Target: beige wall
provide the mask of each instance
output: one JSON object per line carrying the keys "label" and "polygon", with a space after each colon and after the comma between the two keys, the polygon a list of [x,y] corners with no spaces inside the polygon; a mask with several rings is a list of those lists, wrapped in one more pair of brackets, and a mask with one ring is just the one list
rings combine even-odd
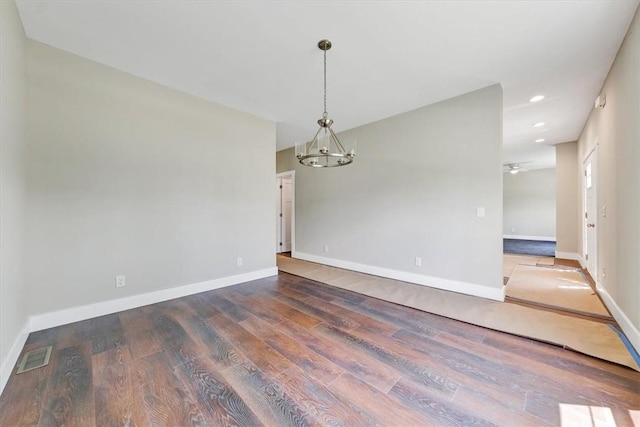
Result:
{"label": "beige wall", "polygon": [[287,149],[276,152],[276,173],[281,173],[290,171],[295,170],[296,164],[298,163],[295,157],[295,146]]}
{"label": "beige wall", "polygon": [[[493,295],[502,292],[502,90],[498,84],[477,91],[344,132],[338,135],[345,142],[356,140],[359,151],[355,162],[351,166],[320,170],[296,165],[296,256],[321,257],[322,261],[352,267],[365,266],[381,275],[391,271],[398,272],[406,279],[462,292],[481,294],[485,291]],[[485,207],[486,216],[482,219],[476,216],[476,207]],[[416,266],[415,257],[422,257],[422,266]]]}
{"label": "beige wall", "polygon": [[569,142],[556,145],[556,193],[557,197],[556,208],[556,251],[559,256],[567,256],[571,255],[577,257],[579,253],[580,215],[581,210],[579,206],[580,194],[580,169],[578,163],[578,149],[577,142]]}
{"label": "beige wall", "polygon": [[15,355],[9,354],[21,344],[20,333],[27,322],[27,315],[22,268],[22,248],[24,227],[25,203],[23,168],[24,162],[26,111],[26,69],[25,50],[26,39],[14,2],[0,1],[0,8],[0,137],[0,367],[0,392],[4,386],[13,366]]}
{"label": "beige wall", "polygon": [[[275,123],[190,96],[30,40],[28,57],[29,105],[27,168],[28,207],[26,244],[27,278],[31,299],[29,308],[31,315],[155,291],[275,267],[274,245],[275,225],[273,188],[275,156]],[[126,287],[115,289],[115,275],[126,275]],[[237,267],[236,257],[242,257],[245,265]]]}
{"label": "beige wall", "polygon": [[554,168],[534,170],[517,173],[519,174],[504,173],[503,180],[504,190],[503,207],[504,211],[503,228],[504,235],[513,236],[521,238],[535,238],[555,240],[556,232],[556,172]]}
{"label": "beige wall", "polygon": [[[640,12],[638,10],[601,91],[606,97],[606,106],[602,109],[593,110],[578,140],[580,164],[592,149],[597,151],[597,197],[599,208],[596,228],[598,239],[598,268],[597,281],[619,310],[617,319],[636,348],[640,350],[640,158]],[[606,208],[606,216],[601,215]]]}

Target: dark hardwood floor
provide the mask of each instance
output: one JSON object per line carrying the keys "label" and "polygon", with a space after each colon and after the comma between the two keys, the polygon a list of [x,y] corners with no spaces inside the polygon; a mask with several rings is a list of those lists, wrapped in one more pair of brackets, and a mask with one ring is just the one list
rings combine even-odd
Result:
{"label": "dark hardwood floor", "polygon": [[[259,425],[404,426],[447,425],[476,426],[496,425],[509,426],[572,425],[583,419],[594,425],[636,426],[640,419],[640,373],[551,345],[504,334],[342,290],[280,272],[278,276],[84,321],[30,334],[25,351],[52,344],[54,348],[49,366],[12,377],[0,399],[0,426],[122,426]],[[597,424],[603,419],[613,420],[615,424]]]}

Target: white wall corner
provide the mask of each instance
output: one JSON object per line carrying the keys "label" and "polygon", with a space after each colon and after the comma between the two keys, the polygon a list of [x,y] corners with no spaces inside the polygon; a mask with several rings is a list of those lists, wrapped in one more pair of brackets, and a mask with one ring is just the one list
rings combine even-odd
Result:
{"label": "white wall corner", "polygon": [[28,318],[24,324],[18,335],[14,341],[5,359],[4,359],[0,368],[0,395],[1,395],[11,375],[21,353],[30,332],[30,323]]}
{"label": "white wall corner", "polygon": [[555,255],[556,258],[572,260],[578,261],[582,266],[582,258],[579,254],[575,253],[557,251],[556,250]]}
{"label": "white wall corner", "polygon": [[579,262],[582,269],[586,270],[587,268],[587,267],[586,263],[584,259],[581,255],[577,254],[578,258],[578,262]]}
{"label": "white wall corner", "polygon": [[185,285],[153,292],[71,308],[57,311],[44,313],[31,316],[30,320],[31,332],[58,326],[118,312],[182,297],[263,278],[278,275],[277,266],[237,275],[220,278],[198,283]]}
{"label": "white wall corner", "polygon": [[630,319],[627,316],[620,308],[604,287],[598,282],[596,282],[596,290],[613,316],[620,326],[631,344],[638,353],[640,353],[640,330],[634,326]]}
{"label": "white wall corner", "polygon": [[440,278],[396,270],[336,259],[298,252],[292,252],[292,257],[312,262],[373,275],[381,277],[393,279],[424,286],[485,298],[498,301],[504,301],[505,295],[504,285],[496,288],[470,283]]}

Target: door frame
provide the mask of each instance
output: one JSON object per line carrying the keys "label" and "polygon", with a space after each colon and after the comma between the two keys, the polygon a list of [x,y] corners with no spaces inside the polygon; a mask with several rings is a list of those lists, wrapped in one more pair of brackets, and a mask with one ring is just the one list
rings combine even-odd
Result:
{"label": "door frame", "polygon": [[288,171],[276,174],[276,179],[285,178],[290,176],[292,184],[291,205],[291,253],[293,254],[295,251],[295,170]]}
{"label": "door frame", "polygon": [[[581,168],[581,173],[582,209],[581,215],[582,233],[582,267],[592,275],[593,280],[597,282],[598,278],[598,254],[599,248],[598,243],[599,227],[599,223],[598,219],[599,215],[598,186],[598,154],[597,149],[598,143],[596,141],[591,149],[589,149],[582,159]],[[594,196],[595,211],[593,218],[586,218],[587,206],[586,167],[586,162],[591,159],[592,170],[591,174],[593,178],[591,183]],[[593,236],[594,242],[593,241],[594,254],[588,254],[588,248],[587,225],[591,219],[595,227]],[[588,271],[589,262],[586,258],[587,253],[591,258],[593,263],[593,272]]]}

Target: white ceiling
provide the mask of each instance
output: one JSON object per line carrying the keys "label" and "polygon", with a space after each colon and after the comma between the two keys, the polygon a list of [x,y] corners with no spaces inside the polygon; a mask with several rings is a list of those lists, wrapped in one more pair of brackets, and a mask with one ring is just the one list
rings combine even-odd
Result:
{"label": "white ceiling", "polygon": [[[577,139],[638,5],[638,1],[387,1],[58,1],[17,0],[19,11],[27,37],[161,84],[277,122],[277,148],[282,149],[312,138],[322,111],[322,53],[317,47],[318,39],[329,38],[334,46],[328,53],[328,112],[335,121],[334,130],[339,132],[496,83],[504,88],[504,162],[529,162],[527,169],[553,166],[555,159],[553,144]],[[547,97],[535,105],[527,100],[538,93]],[[533,122],[545,121],[542,130],[532,128]],[[532,142],[541,136],[547,140],[542,145]]]}

